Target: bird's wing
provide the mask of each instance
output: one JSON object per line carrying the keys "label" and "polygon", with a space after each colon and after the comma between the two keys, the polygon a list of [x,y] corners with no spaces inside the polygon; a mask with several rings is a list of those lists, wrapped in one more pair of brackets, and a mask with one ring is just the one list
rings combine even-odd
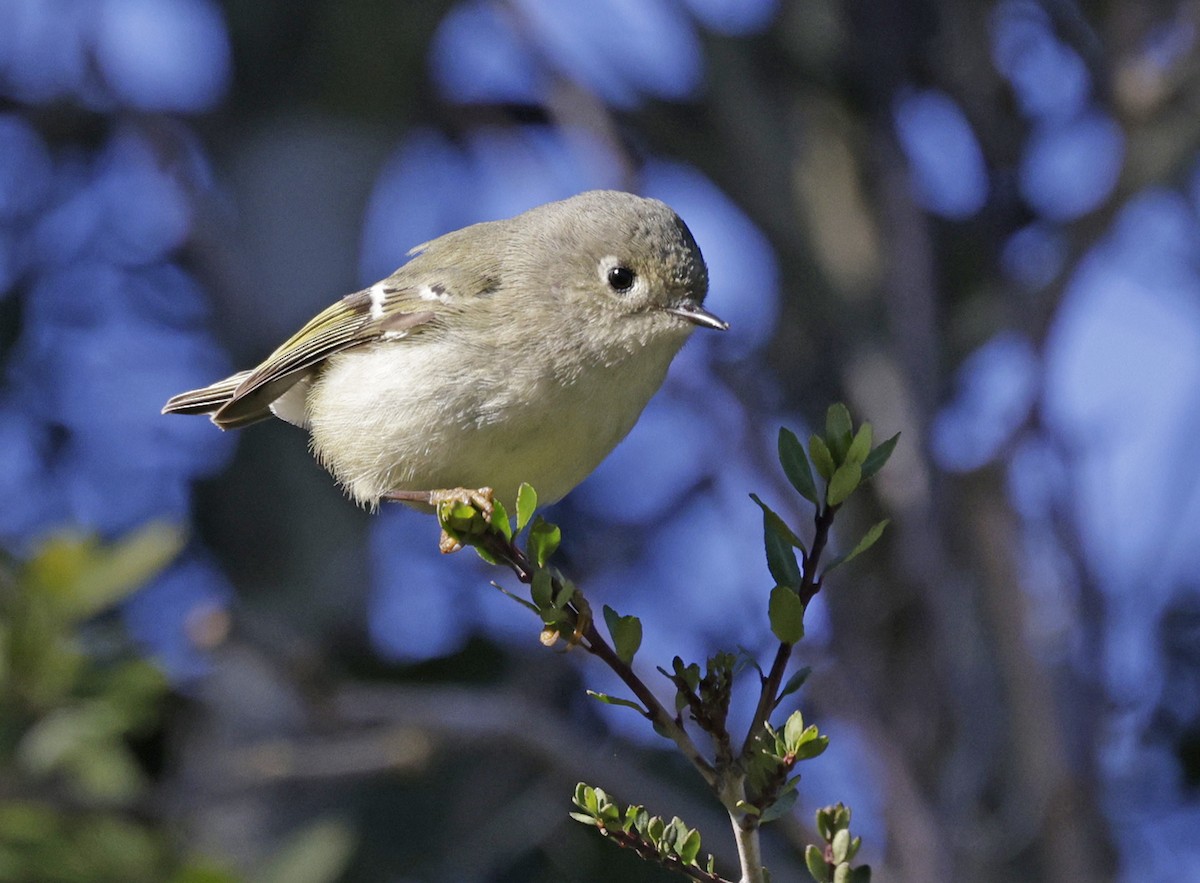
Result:
{"label": "bird's wing", "polygon": [[406,338],[431,322],[449,308],[438,296],[438,286],[419,289],[401,286],[390,278],[371,287],[346,296],[317,315],[252,370],[244,374],[225,402],[212,413],[212,421],[223,428],[235,428],[269,417],[271,404],[331,355],[365,343]]}

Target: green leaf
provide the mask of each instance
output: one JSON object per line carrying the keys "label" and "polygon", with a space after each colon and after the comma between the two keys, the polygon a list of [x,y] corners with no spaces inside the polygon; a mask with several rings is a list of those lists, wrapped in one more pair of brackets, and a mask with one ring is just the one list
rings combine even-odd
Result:
{"label": "green leaf", "polygon": [[869,865],[863,865],[856,868],[851,872],[850,879],[850,883],[870,883],[871,877],[871,870]]}
{"label": "green leaf", "polygon": [[592,826],[598,826],[599,824],[598,820],[589,815],[572,811],[568,813],[571,818],[584,824]]}
{"label": "green leaf", "polygon": [[862,465],[862,480],[866,481],[873,477],[886,463],[890,457],[897,443],[900,436],[899,432],[876,447],[867,457]]}
{"label": "green leaf", "polygon": [[768,506],[755,494],[751,492],[750,497],[762,510],[764,514],[764,527],[769,523],[770,528],[779,536],[784,539],[791,545],[807,554],[806,546],[781,517]]}
{"label": "green leaf", "polygon": [[890,519],[885,519],[873,525],[853,549],[847,554],[834,559],[823,571],[823,576],[831,572],[837,567],[855,558],[873,546],[879,539],[890,522]]}
{"label": "green leaf", "polygon": [[352,825],[340,819],[326,818],[305,826],[288,837],[283,846],[271,857],[266,866],[255,875],[255,879],[267,883],[329,883],[341,879],[355,851],[357,836]]}
{"label": "green leaf", "polygon": [[[787,536],[780,534],[778,526],[786,528],[781,519],[763,505],[764,540],[765,552],[769,570],[778,584],[795,588],[799,586],[801,581],[801,573],[791,539]],[[791,536],[791,531],[787,529],[786,534]]]}
{"label": "green leaf", "polygon": [[543,568],[535,571],[531,584],[531,593],[532,599],[539,612],[552,607],[553,580],[549,571]]}
{"label": "green leaf", "polygon": [[491,526],[503,535],[506,539],[511,541],[513,532],[509,517],[506,509],[500,500],[495,499],[492,501],[493,507],[490,522]]}
{"label": "green leaf", "polygon": [[783,735],[784,742],[786,747],[789,752],[793,752],[799,747],[802,734],[805,729],[802,712],[796,711],[790,715],[785,724]]}
{"label": "green leaf", "polygon": [[848,561],[852,560],[873,546],[882,535],[885,529],[890,523],[890,519],[883,519],[872,526],[864,536],[844,560]]}
{"label": "green leaf", "polygon": [[793,787],[783,792],[769,807],[767,807],[763,812],[760,818],[760,822],[765,823],[778,819],[790,811],[797,801],[798,791]]}
{"label": "green leaf", "polygon": [[872,425],[868,422],[864,422],[855,435],[847,451],[846,458],[846,463],[862,464],[870,453],[872,441]]}
{"label": "green leaf", "polygon": [[179,553],[187,541],[186,531],[178,525],[162,520],[150,522],[110,545],[102,544],[96,535],[66,532],[55,535],[42,544],[25,566],[25,578],[31,588],[55,598],[64,615],[75,621],[87,619],[116,604],[166,567]]}
{"label": "green leaf", "polygon": [[621,616],[606,604],[603,609],[604,618],[614,642],[614,648],[619,659],[627,665],[632,664],[633,659],[642,642],[643,634],[642,624],[635,615]]}
{"label": "green leaf", "polygon": [[784,698],[800,689],[812,672],[811,666],[804,666],[792,675],[780,692],[776,700],[776,704]]}
{"label": "green leaf", "polygon": [[829,738],[818,733],[815,725],[810,725],[801,736],[799,746],[794,754],[797,762],[807,760],[819,756],[828,748]]}
{"label": "green leaf", "polygon": [[627,707],[636,710],[641,714],[645,715],[646,711],[641,704],[636,701],[612,696],[608,694],[587,690],[586,694],[603,703],[611,705]]}
{"label": "green leaf", "polygon": [[557,549],[561,540],[561,531],[559,527],[546,521],[539,515],[533,522],[530,528],[527,543],[528,550],[538,567],[543,567]]}
{"label": "green leaf", "polygon": [[522,483],[519,488],[516,501],[517,519],[516,532],[519,533],[529,522],[533,515],[537,505],[537,493],[529,483]]}
{"label": "green leaf", "polygon": [[843,502],[861,483],[861,469],[859,465],[848,462],[837,468],[829,482],[827,497],[829,505],[836,506]]}
{"label": "green leaf", "polygon": [[803,619],[804,615],[804,606],[796,592],[782,584],[772,590],[769,602],[769,616],[772,632],[782,643],[795,644],[803,637],[804,631]]}
{"label": "green leaf", "polygon": [[833,883],[850,883],[852,870],[848,863],[843,862],[835,866],[833,877]]}
{"label": "green leaf", "polygon": [[824,439],[814,433],[809,439],[809,452],[814,466],[822,477],[827,481],[832,477],[836,468],[832,454]]}
{"label": "green leaf", "polygon": [[836,832],[831,843],[831,853],[835,864],[839,864],[848,861],[851,840],[850,829],[842,829]]}
{"label": "green leaf", "polygon": [[828,408],[826,419],[826,431],[825,438],[836,463],[843,463],[851,442],[852,424],[851,417],[845,405],[841,403],[836,403]]}
{"label": "green leaf", "polygon": [[825,862],[823,851],[814,845],[810,844],[805,848],[805,863],[809,872],[815,883],[830,883],[829,865]]}
{"label": "green leaf", "polygon": [[695,864],[701,847],[701,836],[697,829],[691,829],[687,834],[678,850],[679,859],[686,865],[691,865]]}
{"label": "green leaf", "polygon": [[813,503],[819,505],[819,499],[811,469],[803,447],[794,433],[785,428],[781,428],[778,437],[778,454],[781,465],[789,481],[801,496]]}

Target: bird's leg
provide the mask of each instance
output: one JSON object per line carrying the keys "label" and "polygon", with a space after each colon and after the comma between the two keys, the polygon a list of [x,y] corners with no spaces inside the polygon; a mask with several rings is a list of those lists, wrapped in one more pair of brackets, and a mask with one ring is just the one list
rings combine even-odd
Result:
{"label": "bird's leg", "polygon": [[[383,495],[381,499],[409,503],[422,503],[435,507],[440,517],[446,506],[454,506],[460,504],[468,505],[477,510],[485,522],[490,521],[493,510],[493,490],[488,487],[473,489],[460,487],[456,488],[425,491],[394,490]],[[443,529],[439,543],[439,549],[446,554],[457,551],[462,548],[462,543]]]}

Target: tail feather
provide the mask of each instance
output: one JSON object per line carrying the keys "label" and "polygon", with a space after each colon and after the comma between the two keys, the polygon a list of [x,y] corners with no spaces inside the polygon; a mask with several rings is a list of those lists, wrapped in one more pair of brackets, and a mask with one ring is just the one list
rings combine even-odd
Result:
{"label": "tail feather", "polygon": [[[170,398],[162,409],[162,413],[199,414],[208,414],[213,415],[232,399],[236,390],[251,372],[243,371],[202,388],[181,393]],[[250,417],[237,425],[245,425],[270,416],[269,410],[262,414]],[[225,428],[234,428],[223,422],[218,424]]]}

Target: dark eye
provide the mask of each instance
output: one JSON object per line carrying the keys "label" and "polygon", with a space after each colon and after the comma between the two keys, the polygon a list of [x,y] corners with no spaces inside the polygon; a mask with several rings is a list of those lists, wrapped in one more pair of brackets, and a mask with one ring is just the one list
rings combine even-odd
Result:
{"label": "dark eye", "polygon": [[610,269],[607,274],[607,280],[610,287],[619,292],[627,292],[632,288],[636,279],[636,274],[631,269],[621,266],[617,266]]}

